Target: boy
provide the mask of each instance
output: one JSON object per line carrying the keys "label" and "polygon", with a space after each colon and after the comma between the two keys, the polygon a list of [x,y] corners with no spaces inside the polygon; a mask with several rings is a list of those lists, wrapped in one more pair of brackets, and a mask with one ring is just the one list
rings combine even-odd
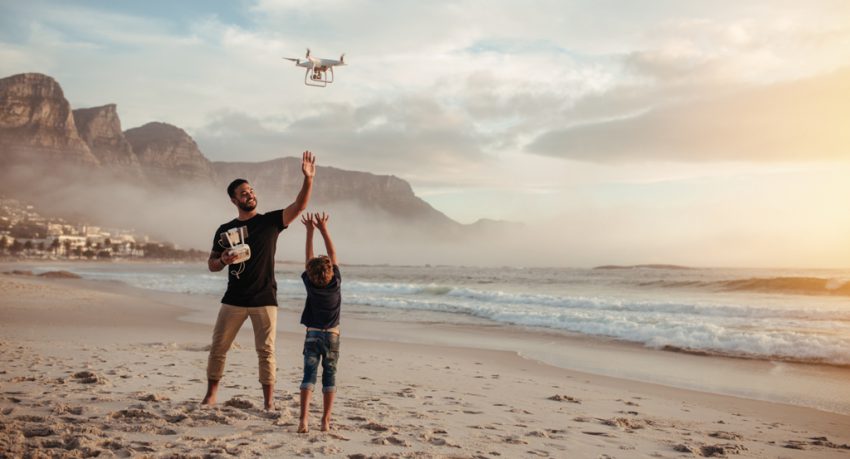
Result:
{"label": "boy", "polygon": [[[305,272],[301,275],[307,291],[307,297],[300,322],[307,327],[304,348],[304,374],[300,390],[300,399],[301,403],[298,433],[308,433],[308,419],[309,405],[320,361],[322,366],[323,404],[322,431],[328,431],[330,427],[330,418],[335,392],[335,377],[339,352],[339,323],[341,303],[341,276],[334,246],[327,227],[328,214],[304,214],[301,220],[306,228],[306,255]],[[324,256],[314,257],[312,240],[315,227],[319,230],[323,238],[328,255]]]}

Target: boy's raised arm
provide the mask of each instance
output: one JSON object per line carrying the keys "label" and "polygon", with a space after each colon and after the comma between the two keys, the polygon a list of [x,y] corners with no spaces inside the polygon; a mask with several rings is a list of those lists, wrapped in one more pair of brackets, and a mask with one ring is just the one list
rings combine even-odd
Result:
{"label": "boy's raised arm", "polygon": [[338,263],[334,245],[328,230],[327,223],[329,219],[329,215],[323,212],[321,215],[316,212],[313,216],[313,223],[319,230],[322,235],[328,255],[333,265],[338,265]]}
{"label": "boy's raised arm", "polygon": [[305,262],[305,267],[310,260],[314,257],[313,248],[313,240],[314,226],[313,221],[309,213],[302,214],[301,222],[305,225],[306,229],[306,239]]}

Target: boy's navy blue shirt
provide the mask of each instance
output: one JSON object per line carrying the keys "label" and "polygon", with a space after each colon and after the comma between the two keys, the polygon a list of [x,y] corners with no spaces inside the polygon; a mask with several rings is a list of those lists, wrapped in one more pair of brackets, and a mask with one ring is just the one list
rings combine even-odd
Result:
{"label": "boy's navy blue shirt", "polygon": [[323,329],[333,328],[339,325],[341,304],[341,274],[337,265],[333,265],[333,279],[324,287],[317,287],[310,280],[306,272],[303,272],[301,276],[307,291],[307,297],[301,319],[301,323],[307,327]]}

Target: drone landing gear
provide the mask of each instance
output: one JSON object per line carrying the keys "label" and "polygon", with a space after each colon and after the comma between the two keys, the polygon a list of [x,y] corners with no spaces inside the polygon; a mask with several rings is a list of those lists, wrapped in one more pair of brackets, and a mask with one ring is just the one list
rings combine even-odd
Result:
{"label": "drone landing gear", "polygon": [[[304,82],[306,86],[325,87],[334,81],[333,67],[328,68],[313,68],[311,74],[311,69],[308,68],[305,74]],[[330,79],[327,78],[327,71],[330,70]]]}

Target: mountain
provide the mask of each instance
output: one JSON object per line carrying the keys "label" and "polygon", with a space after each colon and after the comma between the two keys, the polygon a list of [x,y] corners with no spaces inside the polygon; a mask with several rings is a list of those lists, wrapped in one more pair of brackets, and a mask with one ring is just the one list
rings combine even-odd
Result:
{"label": "mountain", "polygon": [[102,106],[73,110],[73,116],[79,135],[88,146],[102,166],[111,168],[120,174],[132,177],[142,177],[142,171],[138,157],[122,131],[115,103]]}
{"label": "mountain", "polygon": [[157,184],[165,184],[175,180],[211,184],[215,182],[216,176],[211,163],[201,152],[196,143],[184,130],[169,124],[158,122],[151,122],[140,127],[127,130],[124,134],[138,157],[142,168],[146,176],[153,182]]}
{"label": "mountain", "polygon": [[98,166],[99,161],[79,134],[74,119],[69,102],[65,99],[62,89],[52,77],[36,73],[25,73],[0,79],[0,151],[3,159],[8,161],[45,163],[55,161],[82,166]]}

